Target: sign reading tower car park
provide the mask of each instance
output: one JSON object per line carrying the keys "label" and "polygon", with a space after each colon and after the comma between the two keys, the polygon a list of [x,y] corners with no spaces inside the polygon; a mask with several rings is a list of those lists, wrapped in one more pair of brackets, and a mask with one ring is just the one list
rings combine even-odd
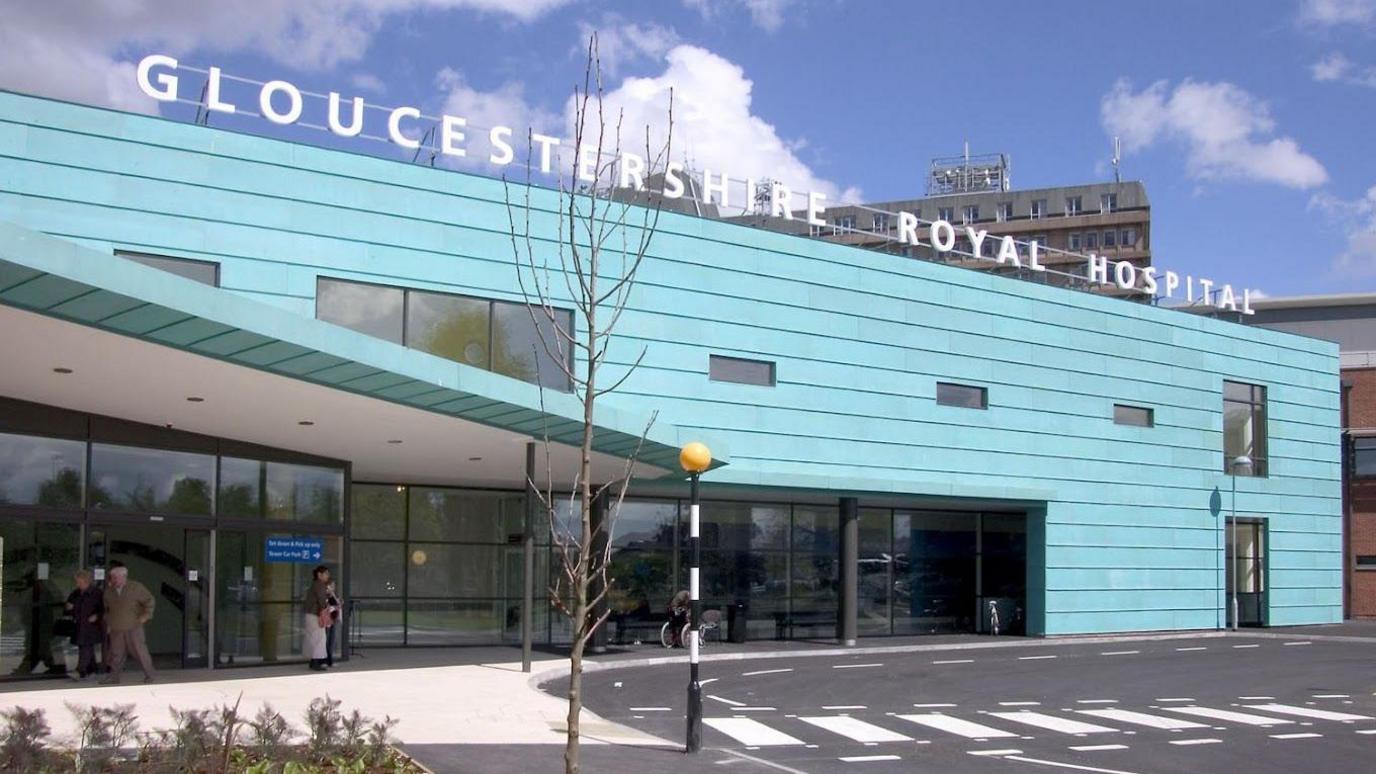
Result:
{"label": "sign reading tower car park", "polygon": [[[1216,307],[1251,316],[1252,290],[1244,287],[1239,293],[1229,284],[1151,266],[1142,267],[1090,253],[1086,258],[1085,275],[1090,282],[1137,290],[1166,299],[1181,298],[1188,303],[1205,302],[1216,292]],[[305,111],[304,95],[316,96],[283,79],[261,83],[256,106],[260,115],[278,126],[300,123]],[[136,71],[138,86],[149,98],[169,102],[180,101],[179,60],[164,54],[149,54],[140,61]],[[965,225],[959,232],[970,241],[973,256],[983,255],[981,248],[986,239],[998,240],[995,262],[1036,271],[1047,271],[1040,261],[1040,248],[1036,241],[1021,242],[1010,236],[991,236],[984,230]],[[817,192],[795,193],[786,184],[771,180],[768,201],[769,216],[793,221],[796,208],[803,208],[807,224],[824,227],[825,195]],[[897,240],[902,244],[929,247],[941,255],[955,251],[958,227],[943,219],[931,221],[926,243],[919,239],[919,227],[928,223],[910,212],[899,212]],[[327,103],[323,124],[336,136],[351,138],[363,134],[366,106],[363,97],[346,98],[333,90],[323,97]],[[704,168],[699,183],[704,203],[729,208],[731,186],[743,183],[746,193],[756,190],[757,179]],[[420,150],[421,142],[405,132],[425,117],[417,106],[387,107],[386,136],[393,143],[405,149]],[[438,117],[437,144],[439,154],[456,158],[468,157],[466,117],[445,114]],[[622,150],[616,160],[617,187],[644,191],[647,168],[646,157]],[[490,151],[486,162],[501,168],[516,160],[512,126],[497,125],[486,130]],[[223,98],[221,68],[212,66],[206,70],[204,106],[208,111],[229,114],[239,113],[239,106]],[[562,139],[530,129],[520,137],[528,139],[533,152],[537,146],[540,172],[551,174],[554,148],[565,144]],[[664,170],[662,195],[670,200],[685,196],[688,171],[682,163],[669,161]],[[579,182],[594,183],[599,159],[596,148],[583,147],[574,167]],[[248,79],[234,78],[239,81],[258,84]]]}

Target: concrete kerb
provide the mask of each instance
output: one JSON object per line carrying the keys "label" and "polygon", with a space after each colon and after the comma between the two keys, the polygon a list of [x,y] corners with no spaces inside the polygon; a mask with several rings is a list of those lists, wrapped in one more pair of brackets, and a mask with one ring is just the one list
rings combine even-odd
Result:
{"label": "concrete kerb", "polygon": [[[932,652],[1060,647],[1077,645],[1156,641],[1189,640],[1235,636],[1232,632],[1212,630],[1186,632],[1071,636],[1036,639],[1001,641],[895,645],[891,646],[838,647],[806,650],[747,651],[743,652],[701,654],[700,662],[723,662],[793,658],[850,656]],[[670,656],[634,657],[594,660],[585,658],[583,673],[686,663],[686,654]],[[532,674],[530,685],[535,688],[567,674],[567,661],[561,674],[546,675],[547,670]],[[1284,635],[1274,634],[1269,636],[1307,638],[1300,635]],[[1257,636],[1247,632],[1239,632],[1238,636]],[[1316,635],[1306,639],[1321,639]]]}

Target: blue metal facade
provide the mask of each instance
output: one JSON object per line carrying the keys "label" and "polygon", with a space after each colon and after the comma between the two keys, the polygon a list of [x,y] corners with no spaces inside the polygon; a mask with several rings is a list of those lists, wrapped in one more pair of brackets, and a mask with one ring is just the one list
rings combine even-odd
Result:
{"label": "blue metal facade", "polygon": [[[1220,529],[1232,482],[1223,472],[1222,381],[1264,384],[1268,392],[1269,476],[1237,480],[1237,511],[1269,525],[1268,620],[1273,625],[1332,622],[1342,617],[1338,348],[1325,342],[1087,294],[708,220],[665,213],[623,320],[610,369],[624,367],[646,346],[645,363],[606,404],[633,414],[657,409],[663,422],[730,451],[730,463],[709,475],[714,483],[904,498],[1017,502],[1029,512],[1029,631],[1049,634],[1214,627],[1223,606]],[[222,288],[313,319],[317,276],[520,300],[501,180],[0,92],[0,220],[102,251],[130,250],[219,262]],[[775,361],[776,387],[708,381],[710,353]],[[939,406],[934,398],[938,380],[988,387],[988,411]],[[533,227],[552,254],[555,196],[536,189]],[[1154,427],[1120,426],[1112,421],[1115,402],[1153,408]]]}

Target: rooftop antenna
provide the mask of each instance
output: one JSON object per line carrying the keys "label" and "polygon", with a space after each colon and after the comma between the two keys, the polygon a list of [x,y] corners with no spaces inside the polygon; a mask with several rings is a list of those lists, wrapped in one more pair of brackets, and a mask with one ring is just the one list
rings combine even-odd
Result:
{"label": "rooftop antenna", "polygon": [[209,115],[209,111],[207,108],[207,100],[209,80],[203,84],[199,100],[197,103],[196,115],[192,123],[200,125],[208,125]]}
{"label": "rooftop antenna", "polygon": [[1121,183],[1120,171],[1121,149],[1120,136],[1113,136],[1113,152],[1112,163],[1115,183]]}

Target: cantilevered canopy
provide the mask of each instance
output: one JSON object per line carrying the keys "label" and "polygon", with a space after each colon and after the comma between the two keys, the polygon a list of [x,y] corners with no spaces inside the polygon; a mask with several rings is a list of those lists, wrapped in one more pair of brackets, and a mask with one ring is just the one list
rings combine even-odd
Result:
{"label": "cantilevered canopy", "polygon": [[[568,485],[576,468],[583,406],[574,396],[546,390],[543,401],[536,386],[364,335],[63,240],[0,221],[0,394],[39,402],[352,461],[355,479],[518,486],[523,482],[525,440],[550,437],[555,484]],[[597,414],[595,478],[614,478],[638,443],[649,418],[603,407]],[[638,476],[678,475],[679,429],[656,422],[641,447]]]}

